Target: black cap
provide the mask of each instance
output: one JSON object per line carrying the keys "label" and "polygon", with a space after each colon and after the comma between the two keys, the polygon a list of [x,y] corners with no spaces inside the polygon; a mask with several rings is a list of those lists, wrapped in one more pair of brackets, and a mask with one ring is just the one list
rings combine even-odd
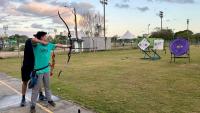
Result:
{"label": "black cap", "polygon": [[38,31],[36,35],[35,33],[33,36],[39,39],[42,39],[40,38],[48,33],[43,31]]}

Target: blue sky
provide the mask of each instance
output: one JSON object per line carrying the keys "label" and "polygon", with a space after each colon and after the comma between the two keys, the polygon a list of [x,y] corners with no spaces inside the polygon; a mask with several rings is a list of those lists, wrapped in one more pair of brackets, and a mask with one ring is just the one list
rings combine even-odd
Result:
{"label": "blue sky", "polygon": [[[106,18],[107,36],[119,35],[120,36],[128,30],[132,32],[133,34],[137,35],[141,35],[148,32],[148,24],[150,24],[150,32],[155,31],[155,27],[160,27],[160,19],[158,15],[159,11],[164,11],[163,26],[165,28],[174,29],[174,31],[186,30],[186,19],[190,19],[190,24],[189,28],[195,33],[200,32],[200,15],[198,14],[200,9],[200,1],[194,0],[108,0],[108,4],[106,7]],[[100,4],[99,0],[1,0],[0,2],[1,4],[0,9],[2,13],[0,15],[0,19],[1,35],[2,33],[2,25],[9,25],[9,32],[14,33],[21,33],[30,34],[39,30],[45,30],[49,31],[50,30],[53,32],[51,28],[58,27],[58,31],[61,31],[65,28],[58,21],[58,19],[50,19],[52,18],[44,19],[44,18],[49,16],[56,15],[57,9],[62,10],[69,13],[64,15],[66,15],[68,20],[73,20],[72,15],[69,10],[62,9],[66,2],[79,4],[79,7],[83,7],[92,10],[98,11],[103,15],[103,9],[102,4]],[[49,26],[49,30],[48,28],[43,26]],[[52,6],[52,1],[54,3]],[[4,17],[8,15],[11,16]],[[29,20],[33,19],[33,21]],[[44,8],[44,10],[41,9]]]}

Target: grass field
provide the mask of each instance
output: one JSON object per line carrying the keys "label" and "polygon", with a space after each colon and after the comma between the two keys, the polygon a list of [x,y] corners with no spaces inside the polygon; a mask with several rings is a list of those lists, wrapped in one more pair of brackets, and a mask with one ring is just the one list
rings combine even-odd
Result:
{"label": "grass field", "polygon": [[[143,57],[142,53],[138,49],[129,50],[111,51],[91,53],[72,54],[70,62],[68,66],[63,62],[67,60],[67,55],[56,55],[56,65],[54,75],[52,78],[51,84],[53,93],[60,96],[64,99],[71,100],[97,112],[102,113],[200,113],[200,52],[199,54],[200,47],[193,47],[191,49],[191,63],[188,63],[188,60],[184,59],[178,59],[176,63],[169,63],[170,59],[169,50],[166,55],[161,50],[160,54],[162,58],[161,60],[152,61],[139,59]],[[12,76],[20,78],[20,59],[16,58],[0,59],[0,72],[4,72]],[[60,68],[64,71],[59,79],[56,77]]]}

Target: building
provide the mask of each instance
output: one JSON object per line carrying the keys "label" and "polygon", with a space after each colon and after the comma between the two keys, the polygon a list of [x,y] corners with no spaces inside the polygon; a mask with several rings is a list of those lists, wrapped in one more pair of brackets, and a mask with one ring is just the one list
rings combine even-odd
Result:
{"label": "building", "polygon": [[[78,39],[77,39],[74,31],[71,31],[73,46],[73,51],[76,52],[91,51],[109,50],[111,49],[111,38],[107,38],[106,43],[106,49],[105,46],[105,38],[103,37],[88,37],[85,35],[83,31],[78,31]],[[66,33],[65,35],[67,35]]]}
{"label": "building", "polygon": [[105,41],[104,37],[82,37],[83,43],[82,42],[83,48],[87,49],[91,51],[94,50],[98,50],[96,51],[101,50],[110,50],[111,48],[111,38],[107,38],[106,43],[106,49],[105,46]]}

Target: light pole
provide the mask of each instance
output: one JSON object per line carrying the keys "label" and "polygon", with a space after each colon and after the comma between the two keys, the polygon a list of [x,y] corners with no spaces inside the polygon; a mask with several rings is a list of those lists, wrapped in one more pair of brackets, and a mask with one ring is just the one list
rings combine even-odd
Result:
{"label": "light pole", "polygon": [[[6,37],[6,32],[8,29],[8,25],[3,25],[3,27],[5,35]],[[0,20],[5,18],[11,15],[6,15],[8,16],[1,17]]]}
{"label": "light pole", "polygon": [[[162,32],[162,23],[163,15],[163,11],[160,11],[159,16],[161,19],[161,37],[163,35]],[[164,43],[164,49],[166,55],[166,50],[165,45]]]}
{"label": "light pole", "polygon": [[188,32],[189,28],[189,19],[187,19],[187,32],[188,42],[189,40],[189,36]]}
{"label": "light pole", "polygon": [[175,29],[172,29],[173,33],[173,40],[175,37]]}
{"label": "light pole", "polygon": [[[2,37],[0,35],[0,50],[4,47],[4,43],[3,34]],[[3,29],[5,30],[5,37],[6,35],[6,30],[8,30],[8,25],[3,25]],[[5,18],[11,15],[6,15],[8,16],[4,16],[0,18],[0,21]]]}
{"label": "light pole", "polygon": [[54,39],[56,37],[57,29],[54,29],[55,37],[54,35]]}
{"label": "light pole", "polygon": [[150,24],[148,24],[148,36],[149,34],[149,30]]}
{"label": "light pole", "polygon": [[160,11],[159,16],[161,19],[161,33],[162,31],[162,23],[163,13],[164,12]]}
{"label": "light pole", "polygon": [[5,34],[5,38],[7,34],[6,33],[7,29],[8,31],[8,25],[3,25],[4,32]]}
{"label": "light pole", "polygon": [[105,25],[105,5],[107,5],[108,0],[100,0],[100,3],[102,3],[104,11],[104,32],[105,44],[105,48],[106,50],[106,45],[107,37],[105,35],[105,28],[106,30]]}
{"label": "light pole", "polygon": [[[189,35],[189,31],[188,33],[189,27],[189,19],[187,19],[187,33],[188,41],[190,44]],[[189,47],[188,54],[190,55],[190,49]],[[189,63],[190,61],[190,57],[189,58]]]}

